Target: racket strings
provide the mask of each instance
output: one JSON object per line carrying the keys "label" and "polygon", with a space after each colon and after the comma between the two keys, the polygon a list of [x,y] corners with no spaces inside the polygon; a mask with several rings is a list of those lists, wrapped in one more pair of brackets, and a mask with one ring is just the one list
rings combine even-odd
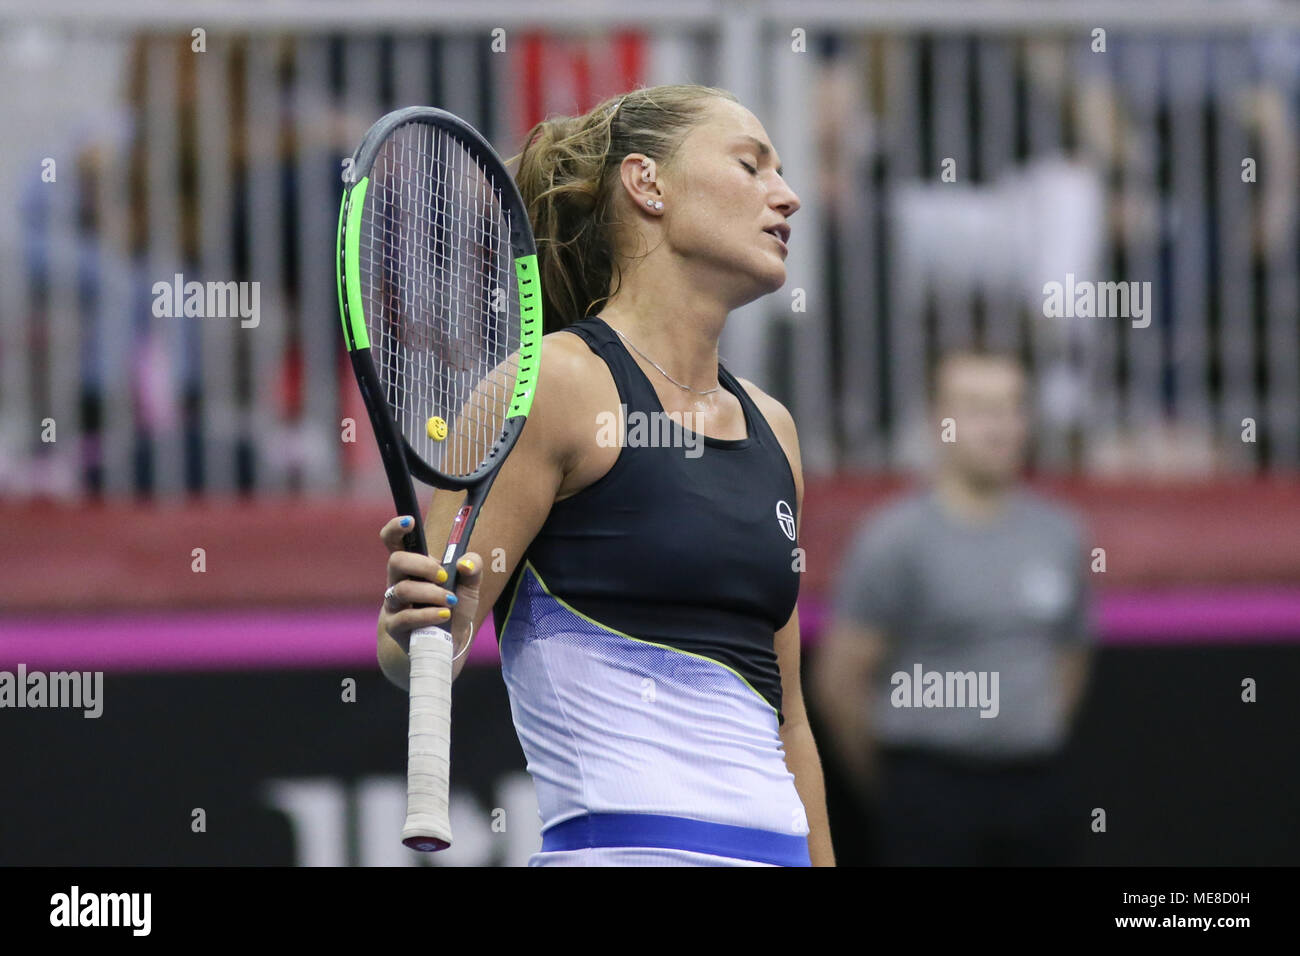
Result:
{"label": "racket strings", "polygon": [[384,144],[372,168],[362,231],[362,285],[373,356],[395,421],[410,446],[430,467],[450,477],[466,477],[480,468],[502,435],[517,375],[520,327],[509,212],[500,202],[497,184],[453,135],[428,123],[410,123],[394,132]]}

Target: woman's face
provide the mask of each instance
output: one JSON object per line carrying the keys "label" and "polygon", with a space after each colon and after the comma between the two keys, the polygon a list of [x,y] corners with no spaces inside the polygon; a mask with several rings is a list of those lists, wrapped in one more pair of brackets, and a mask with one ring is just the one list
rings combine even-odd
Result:
{"label": "woman's face", "polygon": [[711,101],[707,118],[695,126],[683,141],[669,169],[660,172],[667,240],[671,251],[689,262],[687,269],[701,270],[701,278],[710,283],[721,283],[724,292],[737,306],[779,289],[786,280],[785,262],[790,231],[787,220],[800,206],[799,199],[782,178],[779,157],[758,120],[740,104],[717,97]]}

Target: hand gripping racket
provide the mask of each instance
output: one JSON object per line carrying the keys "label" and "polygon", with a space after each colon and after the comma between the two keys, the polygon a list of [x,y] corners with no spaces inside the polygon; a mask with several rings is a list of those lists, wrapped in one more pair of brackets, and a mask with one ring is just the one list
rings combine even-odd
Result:
{"label": "hand gripping racket", "polygon": [[[428,554],[412,477],[438,488],[467,491],[441,558],[450,591],[456,585],[456,567],[493,480],[526,423],[538,372],[542,331],[542,308],[535,247],[527,212],[513,180],[496,152],[474,128],[453,114],[434,108],[411,107],[387,114],[369,130],[356,151],[341,206],[337,242],[337,282],[342,325],[353,368],[380,450],[397,511],[415,517],[415,528],[404,537],[404,549]],[[448,805],[453,642],[448,628],[423,627],[411,632],[407,816],[402,836],[405,845],[426,852],[451,845]]]}

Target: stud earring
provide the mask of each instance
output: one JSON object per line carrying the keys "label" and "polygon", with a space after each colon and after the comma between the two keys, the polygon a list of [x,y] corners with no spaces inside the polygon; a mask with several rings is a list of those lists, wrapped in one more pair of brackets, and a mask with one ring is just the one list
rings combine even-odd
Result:
{"label": "stud earring", "polygon": [[651,199],[647,199],[646,202],[647,205],[657,210],[661,210],[663,207],[663,202],[661,201]]}

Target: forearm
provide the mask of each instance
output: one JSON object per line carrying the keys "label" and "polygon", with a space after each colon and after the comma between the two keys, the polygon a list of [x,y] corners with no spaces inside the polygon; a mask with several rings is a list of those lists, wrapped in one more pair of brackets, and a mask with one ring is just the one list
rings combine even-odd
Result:
{"label": "forearm", "polygon": [[409,691],[409,657],[399,644],[389,636],[381,623],[377,627],[377,655],[381,671],[388,680],[403,691]]}
{"label": "forearm", "polygon": [[834,866],[835,862],[826,805],[823,773],[816,744],[809,723],[804,720],[792,725],[789,721],[781,727],[781,735],[785,750],[787,766],[795,778],[795,785],[805,809],[809,828],[808,842],[811,861],[814,866]]}
{"label": "forearm", "polygon": [[[399,643],[389,636],[380,622],[377,626],[377,655],[381,671],[388,680],[403,691],[409,691],[409,682],[410,662],[408,654]],[[456,635],[455,640],[456,653],[460,656],[453,662],[452,681],[456,679],[463,668],[467,657],[470,630],[461,628]],[[475,631],[483,622],[477,618],[474,622]]]}

